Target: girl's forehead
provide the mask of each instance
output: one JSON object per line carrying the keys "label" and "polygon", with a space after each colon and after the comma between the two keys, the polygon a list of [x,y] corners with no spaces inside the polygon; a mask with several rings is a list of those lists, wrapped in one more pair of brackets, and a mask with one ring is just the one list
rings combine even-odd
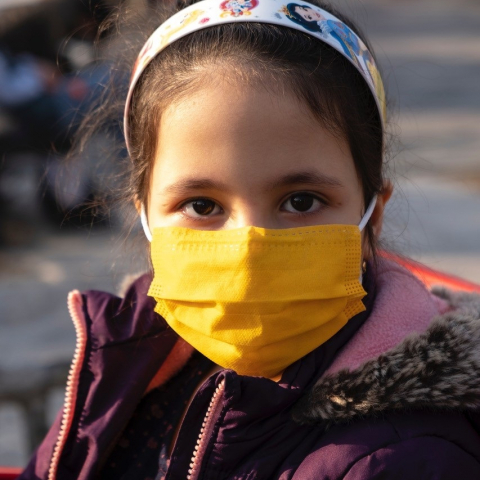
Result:
{"label": "girl's forehead", "polygon": [[346,141],[334,135],[311,116],[310,111],[294,95],[285,92],[278,94],[261,89],[253,89],[247,86],[234,88],[227,82],[206,86],[189,97],[172,104],[162,115],[158,131],[157,151],[155,156],[153,180],[165,185],[186,178],[210,178],[233,186],[238,182],[261,183],[266,184],[296,172],[309,172],[336,180],[340,183],[357,182],[357,177],[353,161]]}

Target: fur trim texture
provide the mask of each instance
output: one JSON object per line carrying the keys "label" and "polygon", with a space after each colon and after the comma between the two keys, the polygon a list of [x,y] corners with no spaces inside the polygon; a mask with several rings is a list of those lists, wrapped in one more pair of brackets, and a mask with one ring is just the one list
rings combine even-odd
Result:
{"label": "fur trim texture", "polygon": [[303,424],[321,423],[326,426],[350,421],[361,417],[376,416],[386,412],[410,409],[464,410],[476,410],[480,408],[480,298],[479,294],[453,293],[439,289],[436,294],[446,300],[455,310],[435,318],[426,332],[411,335],[395,347],[353,370],[344,369],[334,374],[322,377],[312,390],[294,407],[293,416],[296,421]]}

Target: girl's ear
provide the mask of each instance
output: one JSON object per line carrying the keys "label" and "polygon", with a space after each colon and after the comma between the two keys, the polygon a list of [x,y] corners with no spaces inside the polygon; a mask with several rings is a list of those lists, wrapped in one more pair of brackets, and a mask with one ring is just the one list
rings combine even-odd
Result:
{"label": "girl's ear", "polygon": [[393,183],[389,180],[385,180],[383,186],[381,193],[378,194],[377,199],[376,205],[372,214],[370,222],[372,227],[375,238],[378,238],[381,232],[383,223],[384,214],[384,210],[387,203],[391,197],[393,192]]}
{"label": "girl's ear", "polygon": [[134,200],[134,205],[136,210],[139,215],[141,214],[141,209],[142,203],[138,197],[136,196]]}

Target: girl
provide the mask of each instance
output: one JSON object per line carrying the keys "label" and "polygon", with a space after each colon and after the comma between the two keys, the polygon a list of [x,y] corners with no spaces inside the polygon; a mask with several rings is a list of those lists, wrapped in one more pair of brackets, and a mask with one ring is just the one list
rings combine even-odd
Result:
{"label": "girl", "polygon": [[342,23],[343,41],[361,45],[346,52],[336,36],[309,30],[296,21],[283,0],[259,0],[248,4],[249,15],[238,15],[220,0],[179,5],[178,11],[154,32],[135,63],[125,108],[125,136],[132,164],[130,189],[151,246],[152,273],[135,280],[122,299],[102,292],[71,292],[68,305],[79,338],[68,382],[64,409],[20,479],[269,479],[480,479],[480,356],[478,352],[480,304],[476,296],[429,291],[403,268],[376,255],[384,208],[393,188],[383,175],[385,102],[380,76],[353,54],[370,49],[354,24],[326,4],[298,2],[329,21]]}

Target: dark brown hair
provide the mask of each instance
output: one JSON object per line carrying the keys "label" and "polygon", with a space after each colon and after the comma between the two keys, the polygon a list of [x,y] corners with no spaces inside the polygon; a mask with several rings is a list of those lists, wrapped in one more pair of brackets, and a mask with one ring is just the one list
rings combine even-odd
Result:
{"label": "dark brown hair", "polygon": [[[347,141],[363,188],[365,207],[374,195],[382,191],[383,183],[384,142],[380,117],[374,98],[365,80],[349,60],[328,45],[309,35],[293,29],[260,23],[236,23],[210,27],[193,33],[171,44],[154,59],[143,73],[133,95],[129,123],[130,128],[131,166],[126,194],[127,200],[138,199],[147,204],[149,182],[155,153],[159,122],[162,112],[168,104],[198,87],[203,79],[201,73],[214,66],[227,66],[230,72],[246,82],[257,83],[272,89],[288,89],[307,105],[314,117],[332,132]],[[148,36],[166,19],[177,11],[197,1],[186,0],[171,6],[163,6],[147,12],[149,26],[143,23],[141,42],[136,45],[136,53]],[[352,21],[324,2],[314,0],[310,2],[332,13],[357,33],[368,47],[368,41]],[[139,38],[138,34],[127,36],[132,47]],[[371,228],[366,226],[370,245],[374,247]],[[133,65],[134,57],[129,60],[129,68]]]}

